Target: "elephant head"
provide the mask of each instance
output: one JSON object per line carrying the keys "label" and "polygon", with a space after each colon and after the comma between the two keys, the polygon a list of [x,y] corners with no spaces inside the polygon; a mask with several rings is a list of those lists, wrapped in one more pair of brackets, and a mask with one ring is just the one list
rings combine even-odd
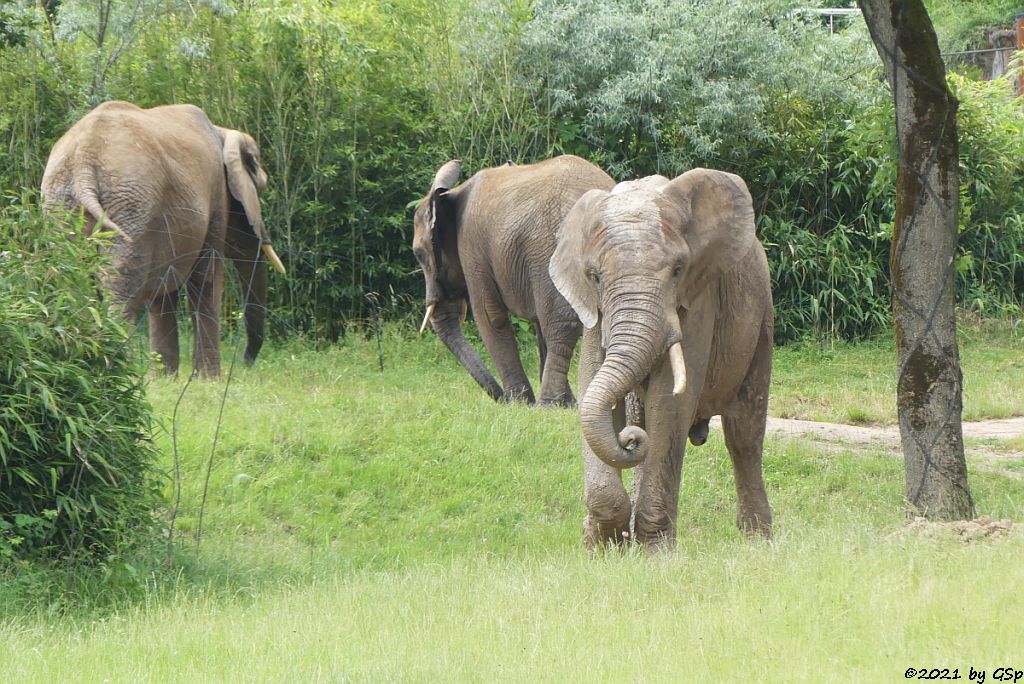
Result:
{"label": "elephant head", "polygon": [[632,467],[645,460],[648,434],[639,426],[628,426],[617,434],[613,424],[612,408],[649,375],[654,364],[667,354],[674,376],[673,394],[681,395],[686,387],[684,353],[681,344],[680,310],[688,308],[710,284],[748,253],[756,239],[752,201],[744,181],[733,174],[696,168],[671,181],[660,176],[619,184],[609,192],[593,190],[581,197],[560,226],[549,270],[554,283],[589,329],[599,324],[604,359],[579,402],[582,432],[589,446],[602,461],[616,468]]}
{"label": "elephant head", "polygon": [[284,275],[285,268],[271,245],[261,213],[260,196],[267,185],[267,175],[260,164],[258,147],[254,139],[247,134],[236,130],[217,128],[223,139],[222,156],[229,195],[229,218],[225,244],[226,253],[235,266],[240,284],[247,335],[247,343],[244,358],[248,364],[254,361],[263,343],[267,308],[267,264],[259,258],[261,251],[277,271]]}
{"label": "elephant head", "polygon": [[443,165],[437,172],[429,190],[417,207],[414,218],[413,252],[423,271],[426,293],[426,313],[420,328],[421,335],[429,321],[442,341],[482,388],[494,399],[500,399],[503,394],[502,388],[492,375],[479,354],[466,339],[461,326],[465,319],[468,303],[468,293],[458,251],[458,222],[460,218],[460,199],[457,191],[451,190],[459,180],[461,165],[457,159]]}

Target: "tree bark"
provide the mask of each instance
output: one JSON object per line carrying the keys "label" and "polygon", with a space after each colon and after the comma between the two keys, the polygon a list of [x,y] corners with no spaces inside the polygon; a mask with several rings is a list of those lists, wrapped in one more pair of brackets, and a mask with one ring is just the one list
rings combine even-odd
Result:
{"label": "tree bark", "polygon": [[893,306],[898,364],[897,406],[906,473],[906,494],[911,513],[934,519],[961,519],[974,517],[974,506],[968,485],[962,433],[962,379],[956,335],[955,300],[955,265],[959,210],[959,177],[956,114],[958,102],[949,90],[935,32],[921,0],[857,0],[883,64],[894,98],[899,155],[896,207],[890,265],[893,287]]}

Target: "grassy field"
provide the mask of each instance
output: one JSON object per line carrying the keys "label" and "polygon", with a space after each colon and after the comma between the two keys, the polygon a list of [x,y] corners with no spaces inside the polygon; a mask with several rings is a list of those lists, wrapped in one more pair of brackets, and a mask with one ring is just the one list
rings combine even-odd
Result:
{"label": "grassy field", "polygon": [[[830,345],[789,345],[775,350],[772,394],[769,411],[775,416],[856,424],[895,424],[896,355],[892,339],[881,339],[853,344],[840,342]],[[1024,375],[1024,339],[1016,329],[1005,323],[989,323],[982,325],[961,325],[959,332],[960,351],[964,378],[964,421],[1024,415],[1024,393],[1019,392],[1020,382]]]}
{"label": "grassy field", "polygon": [[[729,460],[719,433],[686,455],[679,518],[679,551],[665,558],[620,551],[590,559],[581,548],[582,495],[577,417],[572,410],[499,405],[487,399],[436,340],[390,326],[383,341],[384,371],[379,370],[376,342],[354,337],[322,351],[296,344],[270,349],[254,368],[235,367],[228,382],[153,379],[149,393],[164,428],[157,436],[169,473],[167,520],[176,498],[175,470],[180,471],[180,501],[174,527],[178,546],[172,567],[163,567],[161,550],[113,564],[91,580],[49,581],[28,569],[0,576],[0,671],[4,682],[325,681],[899,681],[908,668],[970,668],[1023,667],[1019,635],[1024,632],[1023,535],[971,544],[904,533],[902,462],[888,454],[823,449],[792,439],[769,438],[766,449],[766,479],[777,525],[773,542],[745,542],[734,528],[735,497]],[[776,353],[772,414],[853,422],[892,422],[892,343],[879,341],[855,345],[786,347]],[[1022,342],[1005,328],[968,330],[962,335],[967,417],[1022,415],[1024,401],[1010,390],[1020,384]],[[1024,520],[1024,481],[1013,460],[1004,469],[971,469],[971,483],[979,514]]]}

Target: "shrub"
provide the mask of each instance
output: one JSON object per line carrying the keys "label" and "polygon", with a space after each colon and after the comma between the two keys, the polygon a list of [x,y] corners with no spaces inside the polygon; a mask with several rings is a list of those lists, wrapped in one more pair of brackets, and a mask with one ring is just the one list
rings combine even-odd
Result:
{"label": "shrub", "polygon": [[156,453],[149,440],[150,410],[144,396],[145,356],[136,352],[121,319],[99,298],[95,276],[102,263],[94,239],[67,240],[37,209],[10,208],[0,211],[0,560],[59,558],[100,558],[140,542],[153,526],[152,508],[158,492]]}

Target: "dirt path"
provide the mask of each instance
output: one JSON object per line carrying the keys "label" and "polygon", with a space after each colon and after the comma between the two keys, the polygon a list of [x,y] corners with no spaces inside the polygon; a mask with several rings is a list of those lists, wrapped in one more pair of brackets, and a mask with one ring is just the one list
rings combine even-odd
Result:
{"label": "dirt path", "polygon": [[[768,417],[767,433],[808,439],[831,449],[843,449],[870,448],[900,452],[898,426],[862,426],[783,418]],[[964,440],[1005,440],[1024,435],[1024,417],[963,422]],[[992,465],[999,461],[1008,461],[1024,458],[1024,452],[973,443],[966,446],[967,458],[981,465]],[[716,417],[712,421],[712,429],[721,429],[720,419]]]}

